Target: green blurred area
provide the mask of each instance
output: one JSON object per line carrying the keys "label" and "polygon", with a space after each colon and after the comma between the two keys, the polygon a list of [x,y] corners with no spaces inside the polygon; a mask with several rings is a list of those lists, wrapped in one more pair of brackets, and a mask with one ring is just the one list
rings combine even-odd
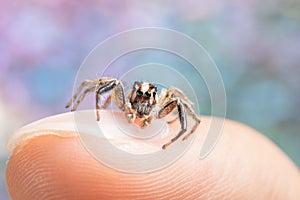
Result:
{"label": "green blurred area", "polygon": [[[258,130],[277,144],[299,167],[300,163],[300,77],[300,1],[293,0],[279,1],[213,1],[209,2],[193,1],[149,1],[145,2],[137,1],[83,1],[77,2],[69,0],[45,1],[41,2],[34,0],[19,2],[4,1],[0,3],[0,119],[2,125],[0,129],[1,143],[0,147],[3,163],[9,156],[4,144],[12,131],[32,121],[51,115],[65,112],[64,107],[71,93],[77,70],[87,54],[99,43],[108,37],[126,29],[146,27],[160,27],[173,29],[188,35],[201,44],[208,52],[220,70],[225,86],[227,98],[227,118],[242,122]],[[202,114],[209,115],[211,111],[209,97],[203,92],[204,97],[200,100]],[[0,199],[8,199],[3,180],[1,187]],[[184,64],[176,60],[174,66]],[[156,57],[147,57],[154,62]],[[205,90],[205,86],[199,86],[200,90]],[[4,175],[5,164],[1,168]]]}

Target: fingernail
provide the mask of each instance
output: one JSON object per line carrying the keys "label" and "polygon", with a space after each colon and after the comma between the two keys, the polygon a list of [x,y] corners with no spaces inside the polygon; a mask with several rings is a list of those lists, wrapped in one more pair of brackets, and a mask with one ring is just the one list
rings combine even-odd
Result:
{"label": "fingernail", "polygon": [[7,147],[10,153],[12,153],[16,147],[17,146],[23,144],[27,142],[31,139],[38,136],[47,135],[54,135],[64,137],[72,137],[76,136],[76,128],[74,125],[74,114],[72,113],[65,113],[57,115],[44,118],[29,124],[15,131],[10,137],[7,142]]}
{"label": "fingernail", "polygon": [[[146,129],[142,129],[133,124],[129,124],[126,119],[122,114],[123,113],[115,112],[101,111],[101,118],[100,122],[96,121],[96,115],[94,110],[84,110],[80,111],[70,112],[48,117],[29,124],[15,131],[8,140],[7,147],[11,154],[17,146],[25,144],[30,140],[38,136],[49,135],[54,135],[62,137],[71,137],[82,136],[82,134],[95,136],[95,138],[101,139],[106,138],[114,145],[129,152],[139,152],[142,147],[147,152],[153,152],[161,149],[161,140],[166,137],[170,131],[167,125],[162,121],[155,121]],[[103,134],[99,134],[101,130]]]}

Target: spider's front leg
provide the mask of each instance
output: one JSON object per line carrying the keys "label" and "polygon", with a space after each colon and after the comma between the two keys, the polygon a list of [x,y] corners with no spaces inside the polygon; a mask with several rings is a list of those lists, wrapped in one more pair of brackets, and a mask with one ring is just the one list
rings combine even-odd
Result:
{"label": "spider's front leg", "polygon": [[119,80],[112,78],[104,78],[100,79],[101,86],[97,89],[96,94],[96,117],[98,122],[100,119],[100,101],[101,95],[110,91],[112,91],[111,95],[108,98],[104,104],[101,108],[106,108],[112,99],[113,99],[114,103],[118,106],[119,110],[120,108],[123,112],[125,109],[125,103],[124,88],[122,84]]}
{"label": "spider's front leg", "polygon": [[[79,105],[86,95],[88,93],[94,91],[96,91],[96,117],[98,122],[100,119],[100,99],[102,94],[112,91],[112,93],[106,100],[101,108],[105,108],[110,104],[112,98],[114,102],[123,112],[125,109],[125,105],[124,88],[121,82],[118,80],[114,78],[108,77],[101,77],[103,78],[92,80],[87,80],[83,81],[72,98],[68,103],[66,106],[66,108],[70,107],[73,103],[72,111],[75,111]],[[82,93],[82,91],[86,86],[86,88]],[[80,95],[79,97],[77,96]]]}
{"label": "spider's front leg", "polygon": [[[66,108],[70,107],[73,103],[72,110],[70,111],[74,111],[76,110],[78,106],[84,98],[85,97],[87,93],[94,91],[98,84],[99,80],[97,79],[95,80],[87,80],[83,81],[79,87],[78,88],[71,100],[67,103]],[[81,92],[85,86],[86,88],[82,93]],[[80,94],[81,93],[81,94],[78,99],[77,98],[79,94]],[[77,99],[77,102],[76,100]]]}

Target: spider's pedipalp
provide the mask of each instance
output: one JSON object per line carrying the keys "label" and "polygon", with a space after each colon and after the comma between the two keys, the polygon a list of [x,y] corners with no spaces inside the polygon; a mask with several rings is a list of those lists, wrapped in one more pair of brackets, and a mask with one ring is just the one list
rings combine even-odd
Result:
{"label": "spider's pedipalp", "polygon": [[137,92],[138,86],[139,84],[140,86],[141,82],[135,81],[132,87],[131,91],[129,95],[129,99],[131,103],[134,101],[135,95],[136,90]]}

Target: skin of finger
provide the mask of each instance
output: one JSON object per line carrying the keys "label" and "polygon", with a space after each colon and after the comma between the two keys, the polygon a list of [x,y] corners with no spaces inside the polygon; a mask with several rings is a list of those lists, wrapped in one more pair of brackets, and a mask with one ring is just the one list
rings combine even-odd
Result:
{"label": "skin of finger", "polygon": [[96,199],[230,199],[300,199],[300,184],[299,171],[291,161],[273,144],[254,130],[236,122],[226,120],[221,137],[211,154],[203,160],[199,160],[199,147],[205,137],[201,133],[208,129],[211,118],[203,116],[201,125],[197,131],[197,138],[189,150],[174,164],[156,172],[144,174],[134,174],[119,172],[105,166],[93,158],[85,149],[77,137],[65,138],[57,136],[38,136],[23,144],[16,147],[7,165],[6,176],[8,190],[12,199]]}

